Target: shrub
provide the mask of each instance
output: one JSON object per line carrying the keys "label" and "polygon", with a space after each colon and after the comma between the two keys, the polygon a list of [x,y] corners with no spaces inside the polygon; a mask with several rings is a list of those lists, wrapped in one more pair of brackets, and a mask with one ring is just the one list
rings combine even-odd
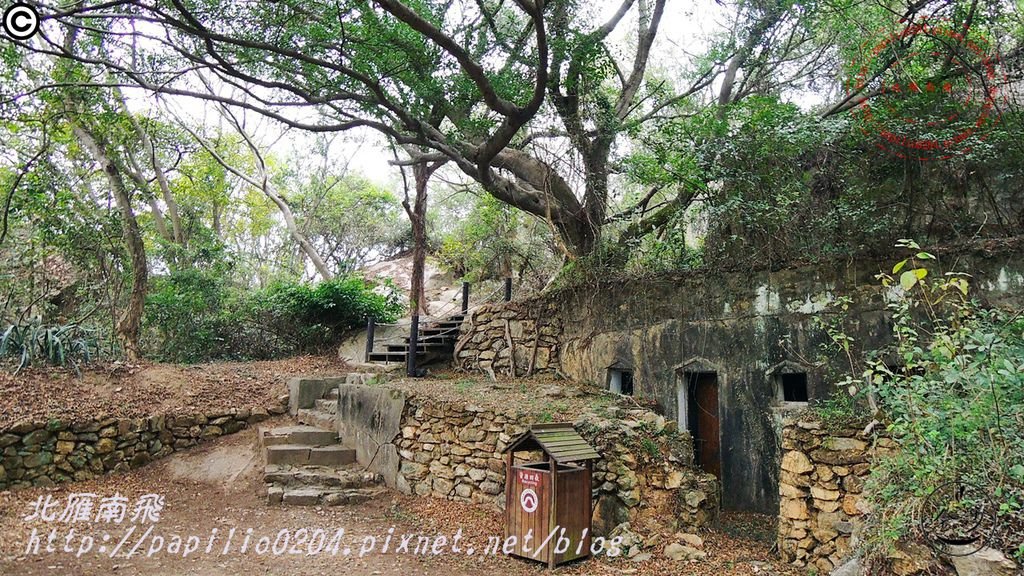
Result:
{"label": "shrub", "polygon": [[[923,539],[934,543],[936,518],[954,527],[973,529],[987,544],[1019,556],[1024,552],[1024,315],[986,308],[970,300],[967,274],[935,274],[934,267],[925,266],[935,258],[911,241],[900,242],[916,254],[896,265],[891,274],[879,275],[884,285],[892,289],[893,344],[888,350],[874,351],[862,365],[862,372],[851,374],[840,386],[870,398],[899,448],[892,454],[876,459],[868,489],[875,508],[864,534],[870,558],[882,558],[898,539]],[[956,524],[958,514],[969,513],[971,522]]]}
{"label": "shrub", "polygon": [[91,361],[91,351],[92,339],[88,331],[75,324],[56,326],[49,326],[38,323],[25,325],[10,325],[0,333],[0,358],[14,358],[18,365],[16,372],[36,362],[40,362],[61,367],[71,366],[78,375],[78,364]]}
{"label": "shrub", "polygon": [[292,281],[282,281],[260,290],[241,290],[228,286],[216,274],[195,270],[174,273],[157,281],[146,302],[147,352],[159,360],[193,362],[216,359],[271,359],[299,353],[323,351],[337,344],[348,331],[364,326],[369,318],[381,323],[394,322],[404,310],[397,290],[387,284],[378,286],[357,276],[341,277],[311,285]]}

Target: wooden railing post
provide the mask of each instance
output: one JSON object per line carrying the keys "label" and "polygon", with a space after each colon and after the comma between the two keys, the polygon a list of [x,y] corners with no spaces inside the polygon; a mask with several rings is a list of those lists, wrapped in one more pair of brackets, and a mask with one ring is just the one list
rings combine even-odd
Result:
{"label": "wooden railing post", "polygon": [[468,312],[469,306],[469,302],[470,286],[469,282],[462,282],[462,313],[465,314]]}
{"label": "wooden railing post", "polygon": [[505,286],[504,301],[508,302],[511,300],[512,292],[512,278],[508,276],[505,280]]}

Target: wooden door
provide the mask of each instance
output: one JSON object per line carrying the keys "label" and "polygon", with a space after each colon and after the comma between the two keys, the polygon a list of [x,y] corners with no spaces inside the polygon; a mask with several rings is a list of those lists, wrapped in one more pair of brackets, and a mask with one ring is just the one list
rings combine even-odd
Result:
{"label": "wooden door", "polygon": [[691,376],[690,395],[691,424],[694,441],[695,456],[697,463],[704,471],[721,479],[720,432],[717,377],[715,373],[698,373]]}

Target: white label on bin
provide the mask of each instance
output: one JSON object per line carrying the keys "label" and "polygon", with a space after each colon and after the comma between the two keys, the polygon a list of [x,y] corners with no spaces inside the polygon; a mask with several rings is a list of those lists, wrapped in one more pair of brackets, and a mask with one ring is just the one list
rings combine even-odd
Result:
{"label": "white label on bin", "polygon": [[527,488],[521,493],[520,500],[523,510],[527,513],[532,513],[537,509],[538,503],[538,498],[536,493],[533,489]]}

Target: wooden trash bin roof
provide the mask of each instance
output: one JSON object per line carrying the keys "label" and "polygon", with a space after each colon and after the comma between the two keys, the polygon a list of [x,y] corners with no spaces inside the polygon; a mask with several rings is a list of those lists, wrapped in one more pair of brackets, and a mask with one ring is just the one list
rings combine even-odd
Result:
{"label": "wooden trash bin roof", "polygon": [[541,450],[558,463],[565,464],[601,459],[596,451],[588,442],[577,433],[571,423],[553,423],[551,424],[534,424],[531,429],[518,436],[510,442],[503,452],[526,451]]}

